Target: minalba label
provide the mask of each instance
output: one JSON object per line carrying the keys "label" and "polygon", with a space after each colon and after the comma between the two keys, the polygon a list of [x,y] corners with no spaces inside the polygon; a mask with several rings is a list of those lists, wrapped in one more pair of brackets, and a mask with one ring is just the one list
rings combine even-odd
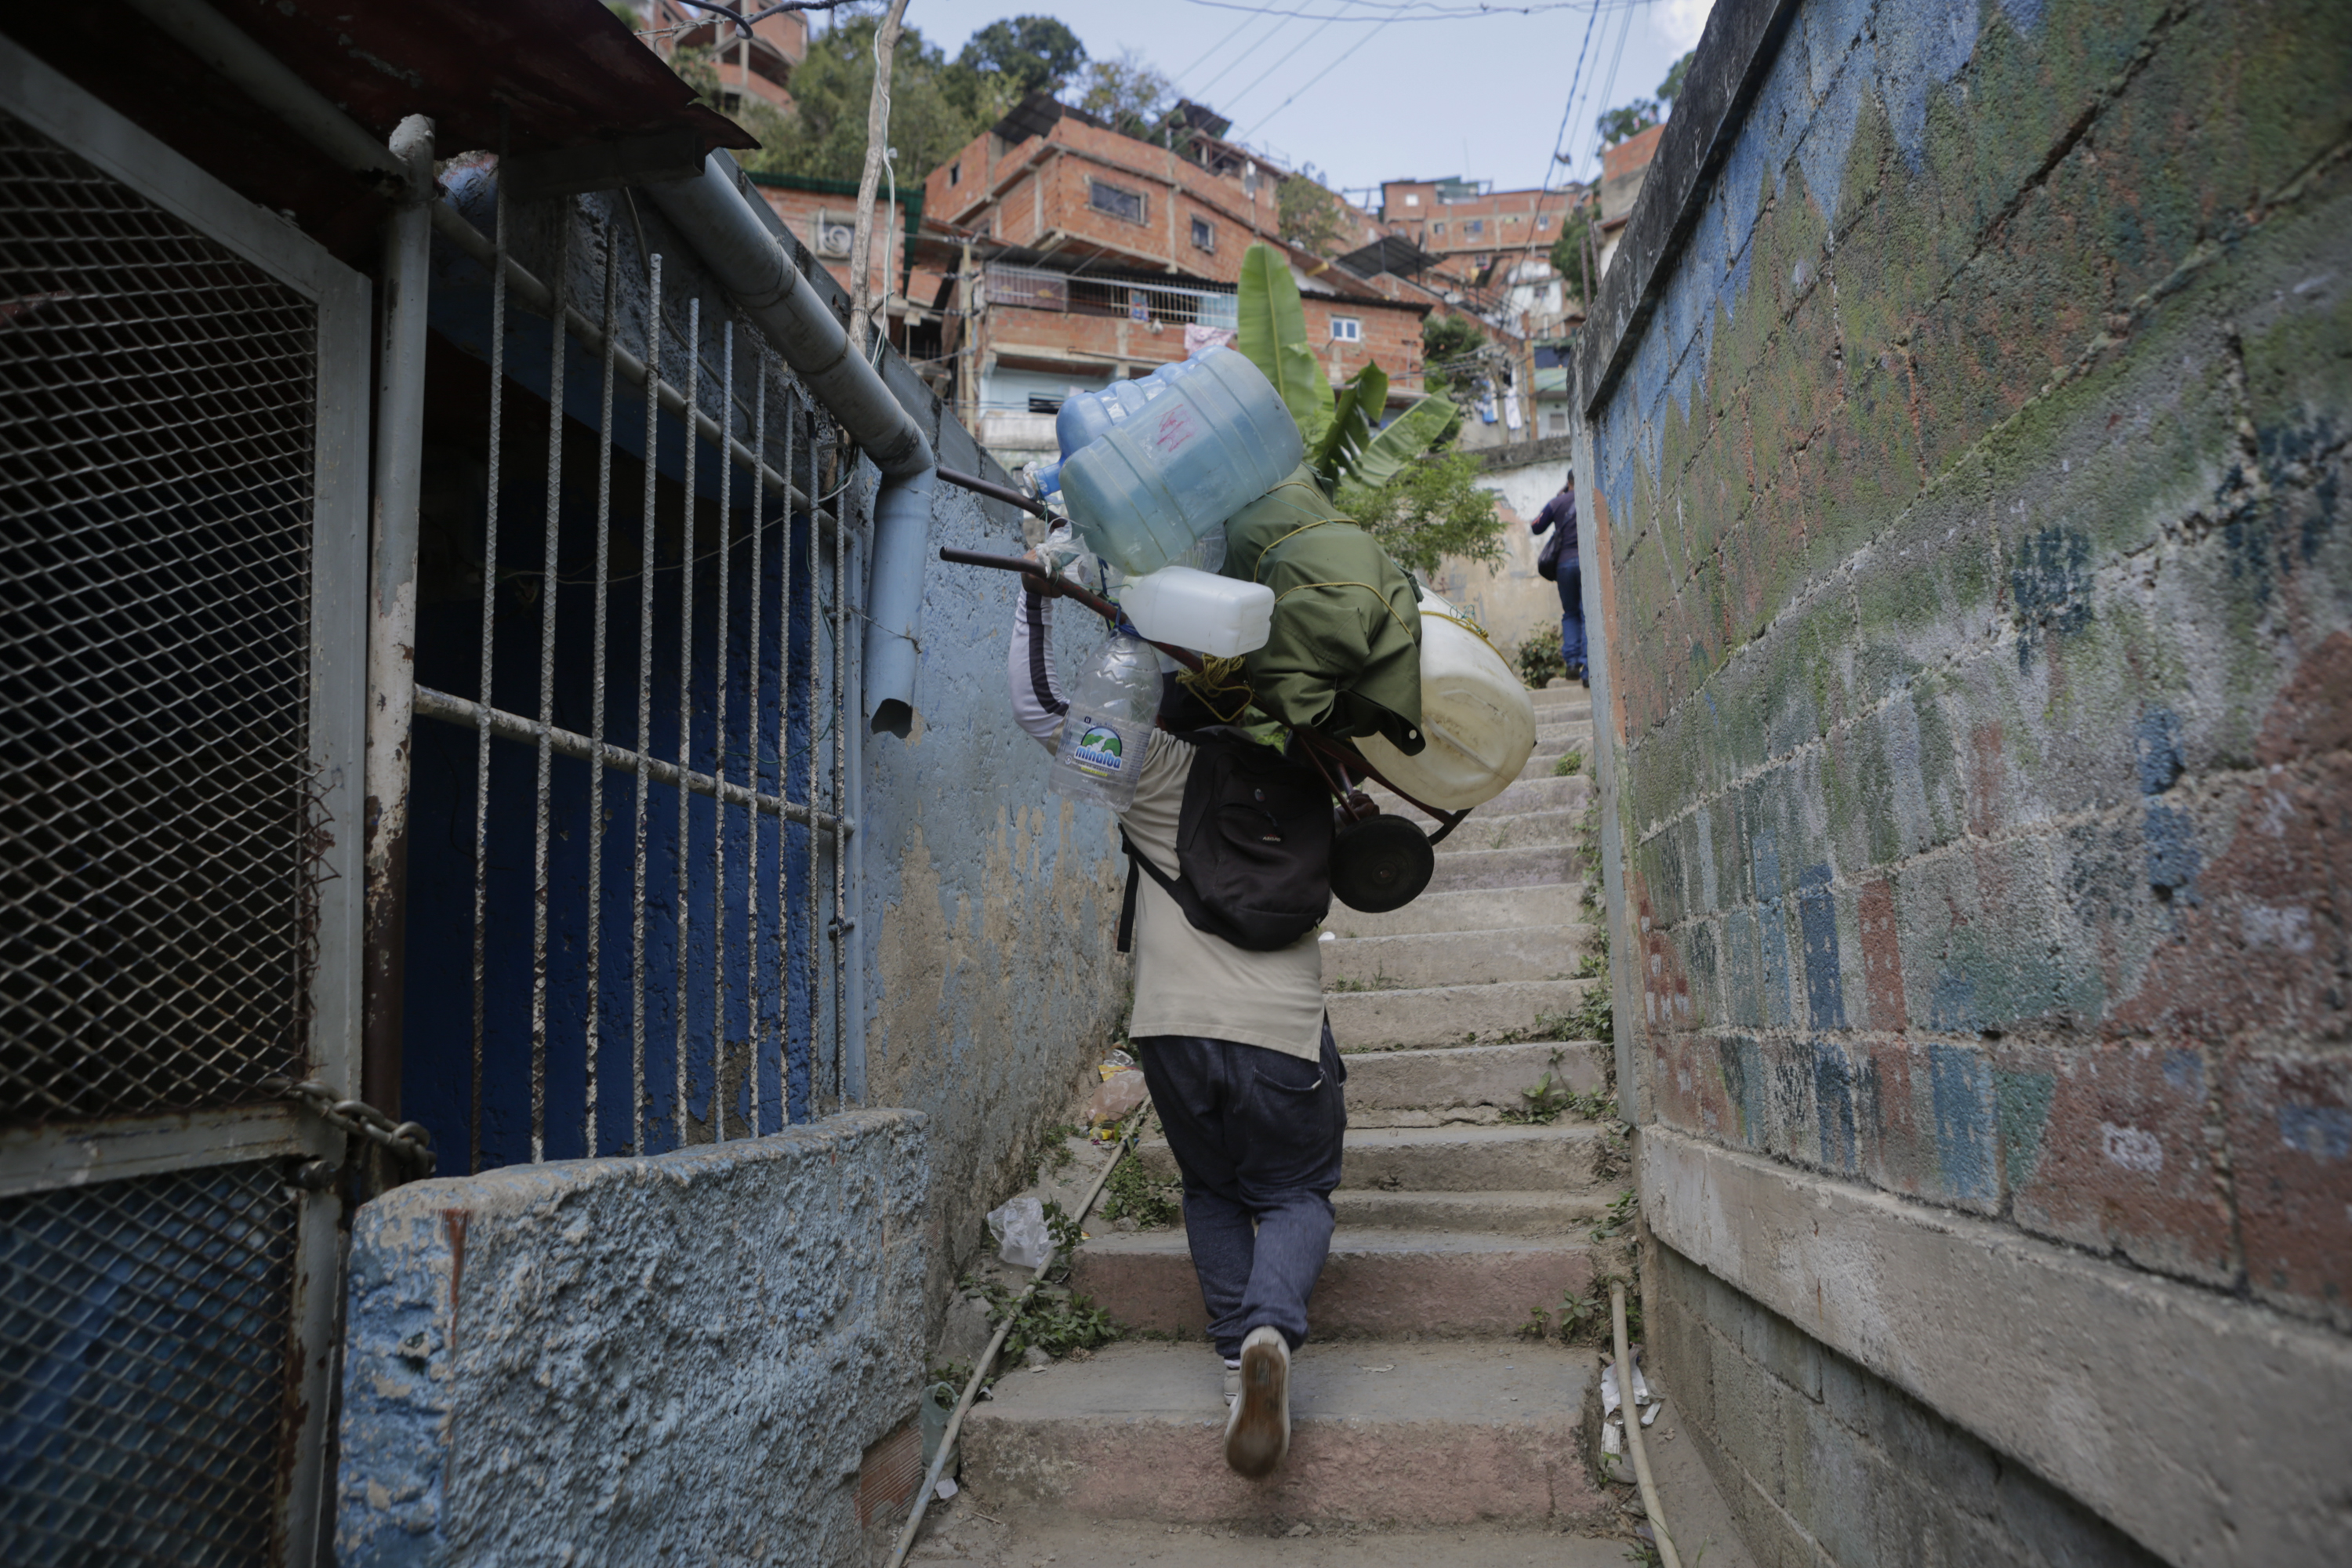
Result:
{"label": "minalba label", "polygon": [[1103,724],[1091,724],[1082,732],[1077,743],[1075,760],[1080,772],[1100,778],[1116,778],[1124,767],[1123,742],[1116,730]]}

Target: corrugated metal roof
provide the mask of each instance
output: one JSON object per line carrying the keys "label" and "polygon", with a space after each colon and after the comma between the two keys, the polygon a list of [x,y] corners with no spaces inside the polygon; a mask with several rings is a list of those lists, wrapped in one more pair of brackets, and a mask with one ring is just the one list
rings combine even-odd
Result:
{"label": "corrugated metal roof", "polygon": [[[694,98],[691,89],[597,0],[212,0],[222,16],[381,137],[412,112],[433,117],[441,154],[499,146],[502,106],[513,152],[544,151],[690,127],[708,147],[754,147],[751,135]],[[270,115],[125,7],[69,4],[14,8],[0,30],[253,201],[290,215],[300,226],[350,259],[372,249],[384,212],[380,202]]]}

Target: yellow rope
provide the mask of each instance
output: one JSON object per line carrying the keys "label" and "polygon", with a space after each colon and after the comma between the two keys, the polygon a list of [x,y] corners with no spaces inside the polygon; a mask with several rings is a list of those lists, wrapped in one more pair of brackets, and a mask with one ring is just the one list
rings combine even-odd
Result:
{"label": "yellow rope", "polygon": [[1474,621],[1461,616],[1423,607],[1420,613],[1423,616],[1449,621],[1474,634],[1499,655],[1501,651],[1494,643],[1485,628]]}
{"label": "yellow rope", "polygon": [[1378,587],[1360,582],[1339,580],[1297,584],[1278,595],[1276,604],[1276,607],[1292,594],[1310,589],[1340,586],[1357,587],[1368,591],[1416,646],[1419,640],[1417,628],[1405,621],[1398,613]]}
{"label": "yellow rope", "polygon": [[[1235,723],[1254,702],[1255,691],[1244,674],[1244,660],[1240,657],[1207,656],[1199,671],[1186,670],[1178,676],[1179,684],[1192,691],[1222,723]],[[1229,713],[1220,706],[1220,700],[1238,695],[1239,700]]]}

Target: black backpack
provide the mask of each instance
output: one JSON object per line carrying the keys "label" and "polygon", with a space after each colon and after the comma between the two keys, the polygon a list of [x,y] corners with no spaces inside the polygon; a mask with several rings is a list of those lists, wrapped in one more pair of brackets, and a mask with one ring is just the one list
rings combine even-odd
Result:
{"label": "black backpack", "polygon": [[1315,767],[1221,728],[1194,731],[1183,738],[1196,749],[1180,809],[1176,847],[1180,876],[1165,877],[1121,834],[1131,864],[1118,927],[1118,952],[1129,951],[1139,877],[1148,875],[1173,898],[1194,927],[1248,951],[1269,951],[1287,946],[1320,924],[1330,908],[1329,863],[1334,827],[1329,789]]}

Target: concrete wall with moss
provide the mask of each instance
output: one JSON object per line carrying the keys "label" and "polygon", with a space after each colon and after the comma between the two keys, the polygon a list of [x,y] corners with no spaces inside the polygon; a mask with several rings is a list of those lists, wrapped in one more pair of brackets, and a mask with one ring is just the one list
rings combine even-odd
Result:
{"label": "concrete wall with moss", "polygon": [[[1654,1320],[1685,1328],[1664,1346],[1664,1378],[1711,1381],[1693,1278],[1769,1310],[2116,1533],[2082,1561],[2144,1552],[2176,1562],[2347,1560],[2341,1419],[2352,1372],[2352,9],[2328,0],[1720,0],[1629,236],[1578,349],[1579,473],[1590,619],[1606,634],[1596,694],[1622,1078],[1643,1135]],[[1694,1401],[1700,1435],[1766,1562],[1956,1562],[1927,1530],[1842,1533],[1811,1476],[1860,1460],[1852,1426],[1780,1426],[1762,1443],[1731,1401]],[[2210,1352],[2103,1379],[2064,1365],[2016,1281],[2047,1273],[2210,1335]],[[2180,1424],[2164,1406],[2215,1407],[2221,1367],[2242,1365],[2287,1403],[2282,1425]],[[1956,1332],[1924,1305],[1932,1296],[1996,1326],[1975,1374],[1921,1347]],[[1800,1180],[1854,1241],[1835,1254],[1783,1195]],[[1903,1486],[1942,1486],[1927,1449],[1871,1459]],[[2126,1344],[2147,1325],[2120,1305],[2106,1337]],[[2116,1458],[2126,1441],[2154,1446],[2142,1474]],[[1898,1272],[1935,1258],[1935,1289]],[[2297,1452],[2305,1415],[2324,1452]]]}

